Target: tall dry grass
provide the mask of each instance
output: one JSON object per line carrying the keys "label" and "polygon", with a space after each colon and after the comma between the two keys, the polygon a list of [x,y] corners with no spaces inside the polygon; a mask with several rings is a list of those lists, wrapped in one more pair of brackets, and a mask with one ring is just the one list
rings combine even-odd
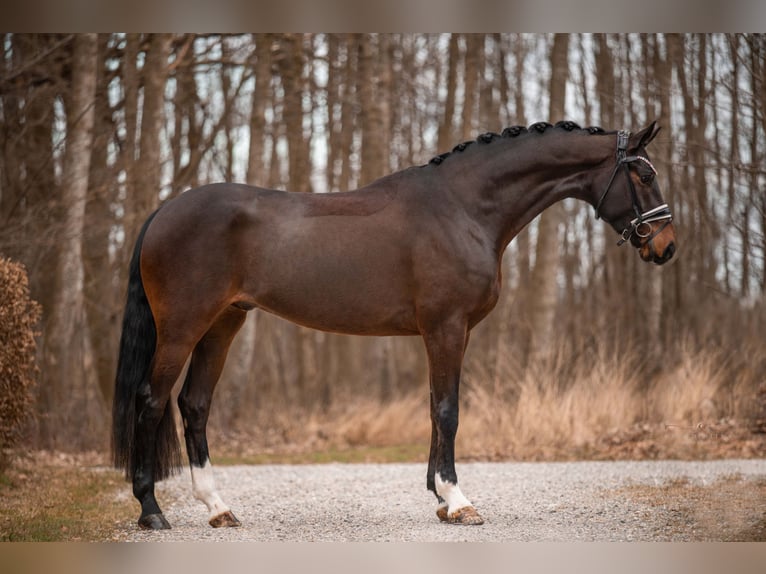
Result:
{"label": "tall dry grass", "polygon": [[[461,406],[457,448],[458,460],[569,460],[573,459],[749,457],[766,455],[766,434],[753,432],[759,418],[766,418],[766,353],[758,348],[742,353],[684,348],[670,364],[650,364],[631,354],[601,352],[576,354],[563,350],[544,360],[524,368],[510,354],[499,357],[492,370],[476,364],[468,364],[461,389]],[[427,458],[430,433],[428,390],[425,382],[417,391],[385,403],[358,396],[325,412],[274,412],[270,419],[261,421],[259,438],[248,438],[251,449],[348,449],[405,445],[421,445],[420,461]]]}
{"label": "tall dry grass", "polygon": [[[574,364],[563,364],[558,361],[538,363],[522,370],[505,361],[503,369],[490,387],[480,379],[466,381],[465,414],[461,422],[461,445],[469,452],[482,452],[491,457],[551,458],[557,452],[569,449],[580,452],[606,433],[634,423],[640,418],[641,402],[638,396],[639,377],[627,364],[612,357],[594,357],[592,361],[583,359]],[[516,390],[509,395],[505,385],[509,385]]]}
{"label": "tall dry grass", "polygon": [[[620,354],[585,356],[571,363],[549,362],[520,371],[508,365],[500,380],[516,386],[516,396],[509,398],[502,384],[486,385],[482,379],[467,381],[465,415],[461,419],[461,446],[465,451],[484,458],[552,459],[588,458],[623,458],[753,456],[764,449],[763,437],[752,433],[753,425],[766,407],[758,398],[766,357],[761,350],[736,358],[722,351],[694,351],[687,348],[680,352],[673,363],[662,368],[645,364],[639,357]],[[742,367],[760,363],[761,370]]]}

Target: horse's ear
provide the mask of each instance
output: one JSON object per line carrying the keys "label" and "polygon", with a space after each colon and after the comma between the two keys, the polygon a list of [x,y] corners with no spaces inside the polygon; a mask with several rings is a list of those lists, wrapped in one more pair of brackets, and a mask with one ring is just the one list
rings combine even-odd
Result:
{"label": "horse's ear", "polygon": [[637,149],[644,148],[654,139],[661,129],[661,128],[656,125],[657,121],[653,121],[650,125],[638,132],[632,135],[631,140],[631,149]]}

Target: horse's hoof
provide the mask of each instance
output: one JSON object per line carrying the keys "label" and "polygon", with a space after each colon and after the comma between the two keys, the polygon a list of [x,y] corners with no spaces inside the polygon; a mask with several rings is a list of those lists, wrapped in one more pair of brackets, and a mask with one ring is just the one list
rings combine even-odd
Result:
{"label": "horse's hoof", "polygon": [[467,506],[459,509],[450,514],[448,510],[447,506],[441,506],[437,509],[436,513],[440,521],[452,524],[469,525],[480,525],[484,523],[484,519],[479,514],[473,506]]}
{"label": "horse's hoof", "polygon": [[231,511],[227,511],[210,519],[209,522],[210,525],[215,528],[226,527],[237,527],[241,526],[241,522],[235,517]]}
{"label": "horse's hoof", "polygon": [[171,529],[169,522],[165,519],[164,514],[158,513],[156,514],[150,514],[145,516],[141,516],[138,521],[138,524],[140,528],[148,530],[158,530]]}

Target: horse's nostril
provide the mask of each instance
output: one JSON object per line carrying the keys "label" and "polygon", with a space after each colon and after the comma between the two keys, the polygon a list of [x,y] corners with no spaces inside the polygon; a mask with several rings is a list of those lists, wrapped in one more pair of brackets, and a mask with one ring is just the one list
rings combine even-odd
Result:
{"label": "horse's nostril", "polygon": [[671,259],[676,251],[675,244],[672,242],[668,244],[663,253],[662,259],[665,262]]}

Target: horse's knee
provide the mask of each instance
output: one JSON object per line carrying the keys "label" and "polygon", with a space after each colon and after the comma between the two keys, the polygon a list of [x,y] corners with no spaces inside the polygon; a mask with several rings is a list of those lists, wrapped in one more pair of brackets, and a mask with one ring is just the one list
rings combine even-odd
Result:
{"label": "horse's knee", "polygon": [[442,437],[453,439],[456,435],[458,426],[459,412],[457,403],[448,399],[444,399],[438,406],[435,412],[437,428]]}

